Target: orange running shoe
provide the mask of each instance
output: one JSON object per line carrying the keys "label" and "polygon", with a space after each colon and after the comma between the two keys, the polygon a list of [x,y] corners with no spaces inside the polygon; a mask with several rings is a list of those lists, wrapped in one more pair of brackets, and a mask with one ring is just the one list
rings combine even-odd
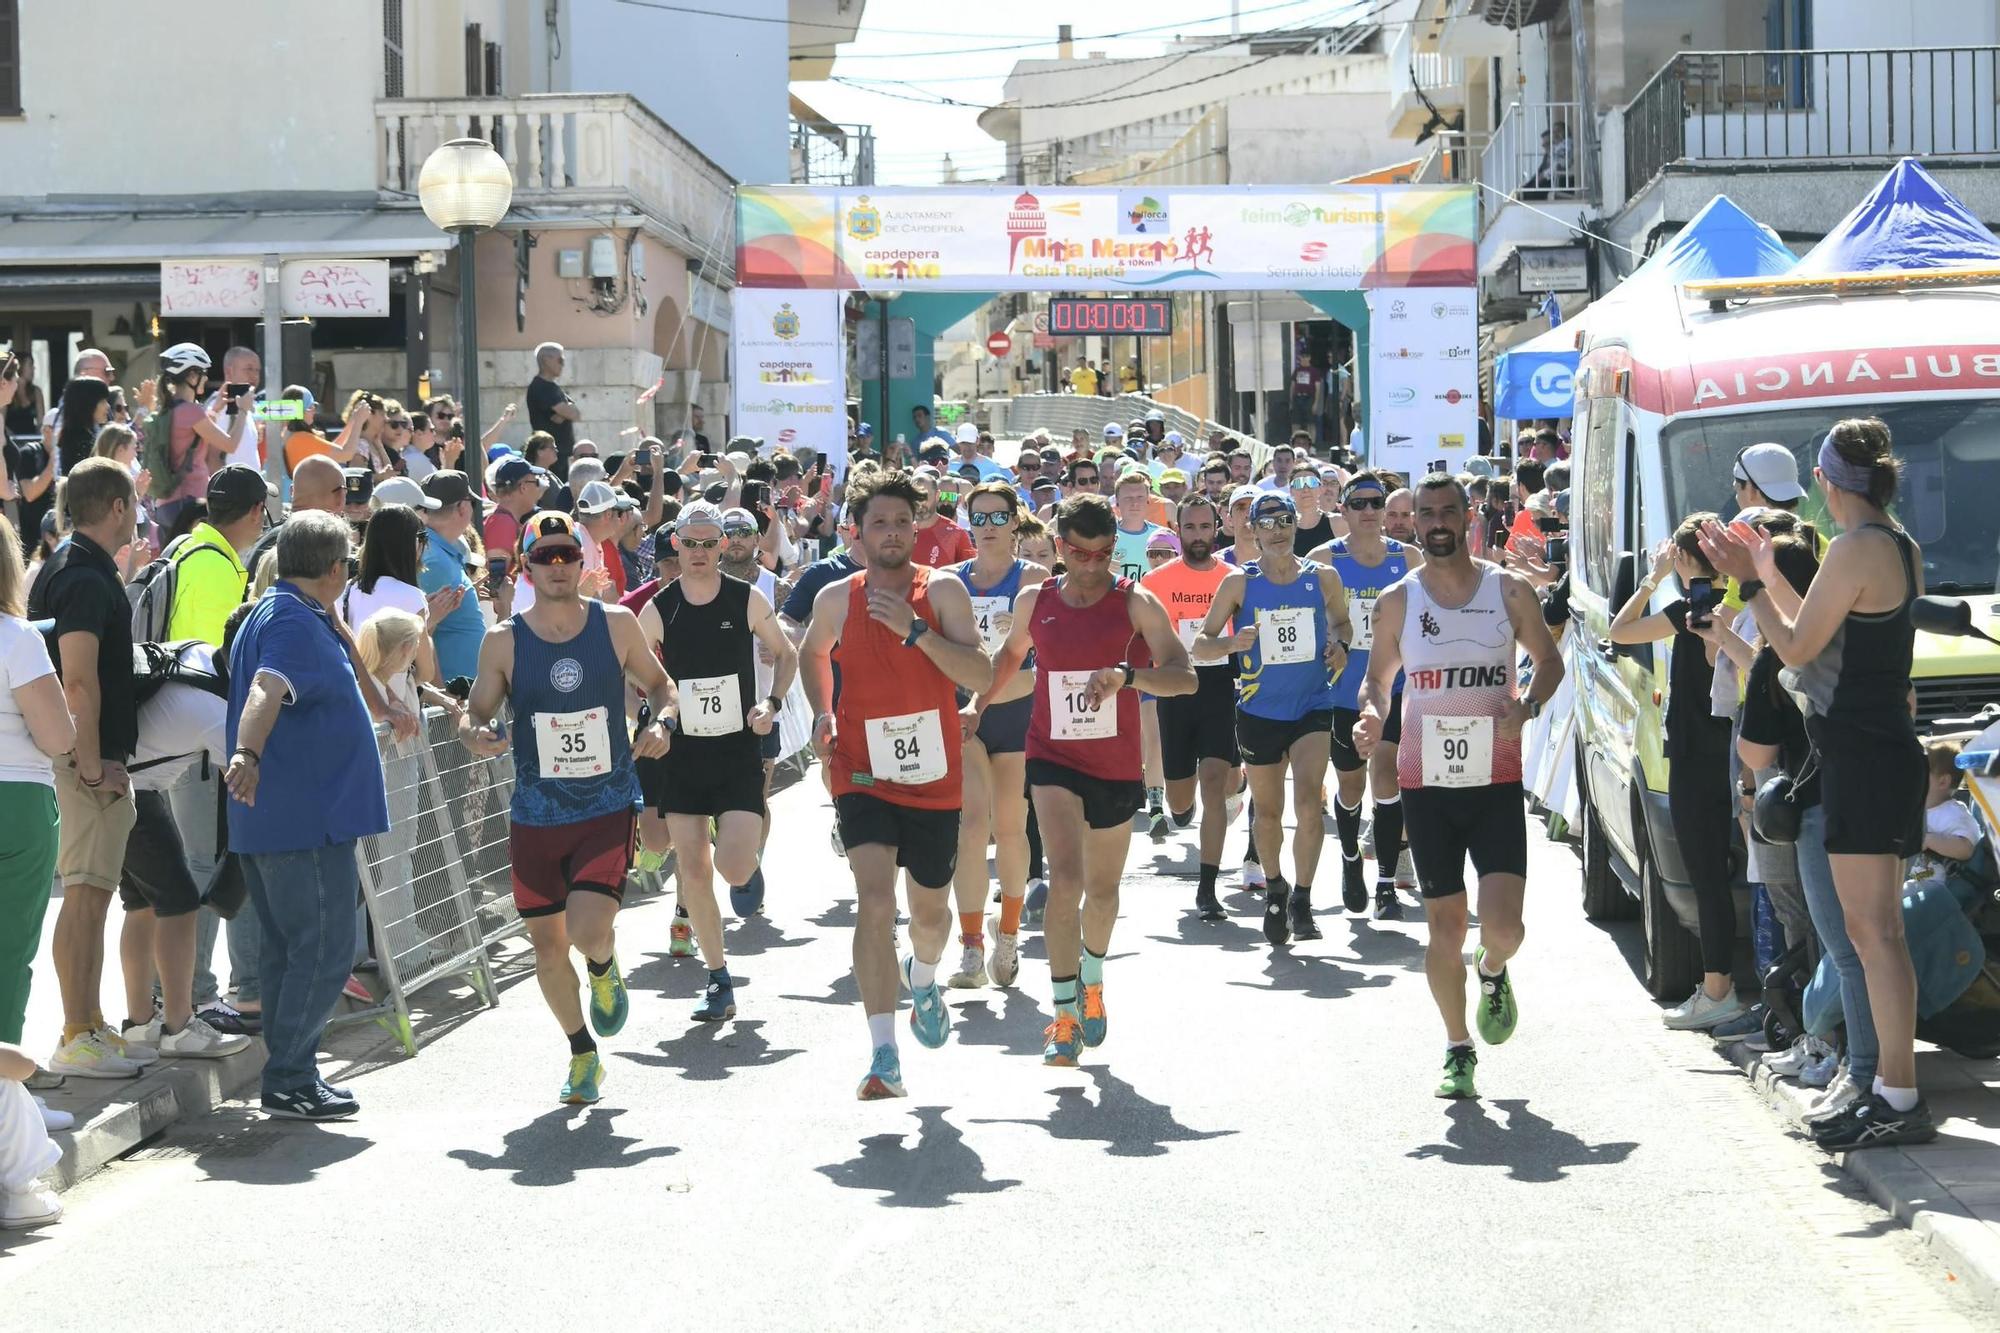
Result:
{"label": "orange running shoe", "polygon": [[1080,985],[1083,1042],[1085,1046],[1094,1048],[1102,1044],[1107,1034],[1108,1021],[1103,996],[1103,984],[1099,983]]}
{"label": "orange running shoe", "polygon": [[1044,1064],[1048,1066],[1073,1067],[1078,1065],[1083,1044],[1082,1024],[1075,1015],[1064,1009],[1058,1009],[1055,1020],[1045,1028]]}

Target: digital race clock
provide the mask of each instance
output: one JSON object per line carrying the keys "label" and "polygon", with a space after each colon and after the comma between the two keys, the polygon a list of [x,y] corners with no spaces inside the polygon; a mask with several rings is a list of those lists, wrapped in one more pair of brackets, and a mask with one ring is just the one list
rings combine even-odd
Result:
{"label": "digital race clock", "polygon": [[1172,332],[1172,299],[1165,296],[1135,296],[1122,298],[1051,297],[1048,309],[1049,334],[1056,336],[1100,335],[1142,336],[1165,336]]}

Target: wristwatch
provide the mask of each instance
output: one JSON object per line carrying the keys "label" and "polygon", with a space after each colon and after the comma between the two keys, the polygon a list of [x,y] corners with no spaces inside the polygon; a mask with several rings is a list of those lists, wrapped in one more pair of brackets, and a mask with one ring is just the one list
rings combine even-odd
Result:
{"label": "wristwatch", "polygon": [[1749,581],[1743,582],[1739,585],[1739,598],[1746,607],[1756,596],[1765,591],[1765,584],[1763,580],[1754,579]]}
{"label": "wristwatch", "polygon": [[921,617],[915,617],[910,632],[903,642],[905,647],[915,647],[919,641],[931,628],[928,622]]}
{"label": "wristwatch", "polygon": [[774,693],[766,696],[765,702],[774,713],[782,711],[783,703],[779,696]]}
{"label": "wristwatch", "polygon": [[1543,708],[1543,702],[1528,697],[1524,702],[1527,708],[1527,715],[1530,720],[1538,719]]}
{"label": "wristwatch", "polygon": [[1124,675],[1123,683],[1121,688],[1130,688],[1135,680],[1136,670],[1130,662],[1122,662],[1118,664]]}

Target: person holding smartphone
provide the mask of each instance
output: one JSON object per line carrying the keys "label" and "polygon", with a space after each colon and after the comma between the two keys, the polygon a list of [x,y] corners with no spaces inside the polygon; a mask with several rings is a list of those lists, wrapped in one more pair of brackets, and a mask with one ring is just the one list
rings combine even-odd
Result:
{"label": "person holding smartphone", "polygon": [[[1662,1015],[1668,1029],[1710,1029],[1741,1015],[1748,1008],[1733,986],[1736,928],[1729,830],[1734,817],[1731,720],[1714,716],[1711,709],[1715,647],[1698,633],[1711,625],[1722,602],[1717,573],[1698,543],[1703,524],[1717,522],[1713,513],[1691,514],[1655,551],[1652,570],[1609,624],[1613,644],[1637,645],[1672,639],[1664,746],[1669,765],[1668,792],[1672,828],[1695,891],[1703,978],[1690,998]],[[1669,571],[1675,574],[1685,595],[1654,612],[1647,611],[1653,595]]]}

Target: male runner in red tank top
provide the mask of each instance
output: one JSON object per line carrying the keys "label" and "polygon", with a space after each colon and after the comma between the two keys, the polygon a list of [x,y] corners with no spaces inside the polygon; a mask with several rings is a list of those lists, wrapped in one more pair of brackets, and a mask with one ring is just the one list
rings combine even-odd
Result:
{"label": "male runner in red tank top", "polygon": [[[862,1100],[905,1096],[893,1026],[898,997],[893,929],[897,869],[909,875],[912,955],[902,970],[913,997],[911,1028],[928,1048],[943,1045],[950,1023],[936,975],[950,932],[952,888],[957,855],[962,763],[956,688],[983,692],[992,684],[992,663],[982,647],[969,595],[960,579],[911,563],[920,493],[904,473],[891,471],[851,477],[846,491],[848,511],[865,569],[828,585],[815,597],[810,628],[799,648],[806,690],[815,713],[814,746],[830,771],[839,827],[857,889],[854,968],[869,1026],[873,1062],[857,1093]],[[836,663],[842,672],[837,713],[832,703],[832,670]]]}
{"label": "male runner in red tank top", "polygon": [[1058,544],[1068,572],[1019,595],[1013,630],[993,666],[995,691],[1018,669],[1031,646],[1037,654],[1037,679],[1026,750],[1026,773],[1050,868],[1044,931],[1055,991],[1056,1018],[1045,1032],[1044,1064],[1074,1066],[1084,1046],[1100,1046],[1107,1032],[1102,970],[1118,908],[1118,891],[1131,835],[1131,820],[1145,799],[1138,691],[1166,698],[1195,693],[1196,673],[1157,596],[1111,570],[1118,529],[1111,505],[1101,496],[1077,495],[1063,502],[1057,513]]}

